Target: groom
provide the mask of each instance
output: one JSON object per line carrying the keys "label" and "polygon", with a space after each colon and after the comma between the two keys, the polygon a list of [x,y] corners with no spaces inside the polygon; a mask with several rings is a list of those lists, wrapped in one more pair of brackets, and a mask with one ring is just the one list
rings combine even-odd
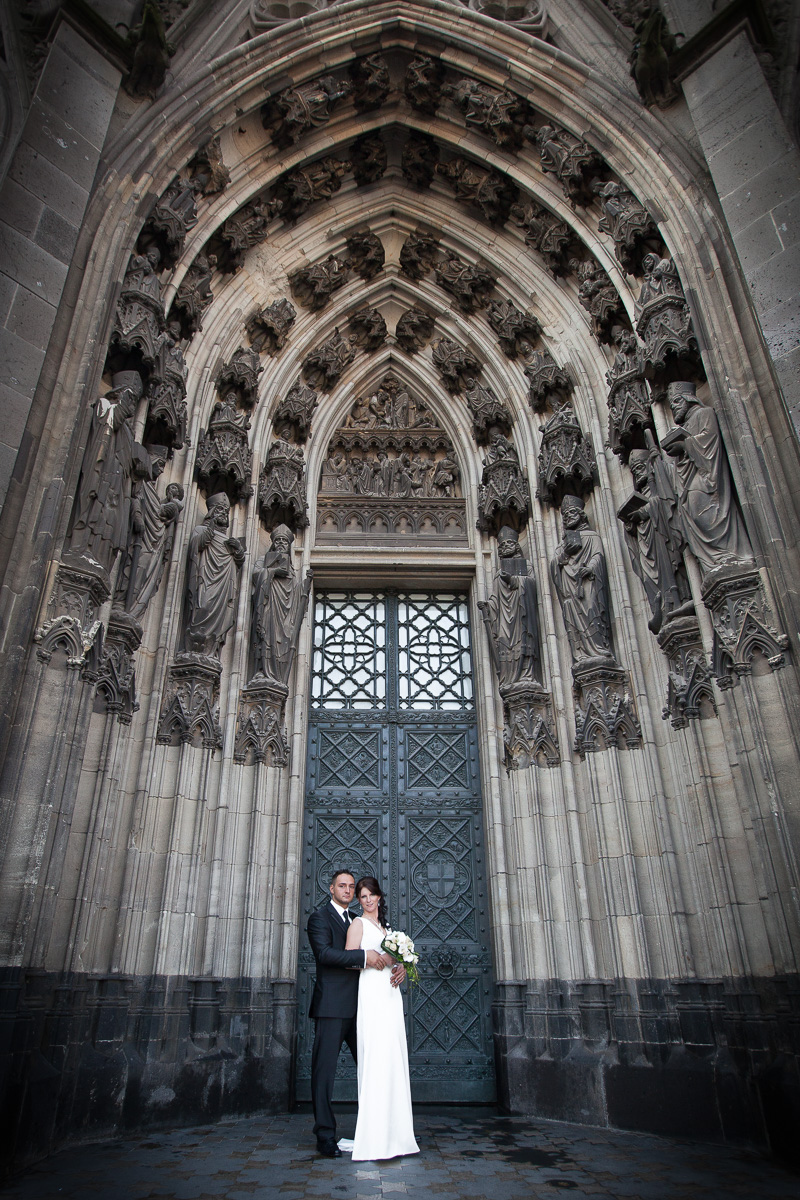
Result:
{"label": "groom", "polygon": [[[332,1107],[332,1098],[338,1057],[342,1044],[346,1042],[355,1061],[357,1057],[356,1018],[360,969],[367,967],[382,970],[386,964],[383,956],[375,950],[345,950],[346,937],[351,918],[348,908],[354,897],[355,883],[353,875],[346,871],[336,871],[330,883],[331,899],[310,915],[307,932],[318,969],[309,1014],[315,1021],[315,1036],[312,1054],[312,1098],[318,1151],[325,1157],[341,1157],[336,1138],[336,1123]],[[393,973],[392,984],[400,983],[405,973],[402,968]]]}

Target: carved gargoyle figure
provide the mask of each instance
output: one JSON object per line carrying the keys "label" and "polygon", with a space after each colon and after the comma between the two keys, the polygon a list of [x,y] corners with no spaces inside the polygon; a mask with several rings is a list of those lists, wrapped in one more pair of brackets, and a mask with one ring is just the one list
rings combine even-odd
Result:
{"label": "carved gargoyle figure", "polygon": [[510,433],[512,424],[512,417],[506,404],[498,398],[492,389],[481,385],[477,379],[472,376],[466,376],[463,381],[464,395],[472,415],[474,436],[479,444],[486,444],[494,432]]}
{"label": "carved gargoyle figure", "polygon": [[166,333],[162,335],[156,360],[147,388],[148,413],[147,418],[147,434],[148,440],[163,430],[172,450],[183,448],[186,430],[186,391],[187,369],[184,357],[179,345],[181,337],[180,322],[171,320]]}
{"label": "carved gargoyle figure", "polygon": [[259,511],[264,522],[269,525],[281,520],[288,522],[294,529],[305,528],[308,524],[305,477],[305,462],[302,449],[279,436],[270,447],[267,459],[262,469],[259,481]]}
{"label": "carved gargoyle figure", "polygon": [[719,423],[714,410],[697,399],[693,382],[679,381],[668,385],[668,400],[677,426],[661,439],[662,450],[674,460],[679,521],[687,543],[704,574],[716,567],[739,563],[752,564],[753,552],[737,502],[726,451],[722,439]]}
{"label": "carved gargoyle figure", "polygon": [[579,497],[566,495],[561,504],[563,536],[550,563],[550,574],[560,604],[574,664],[596,659],[613,664],[607,567],[601,537],[589,526],[583,502]]}
{"label": "carved gargoyle figure", "polygon": [[117,581],[114,607],[125,611],[138,622],[142,621],[151,600],[158,591],[166,563],[171,555],[176,524],[183,508],[184,489],[179,483],[168,484],[164,500],[158,493],[156,482],[164,470],[168,452],[167,447],[148,445],[146,448],[151,468],[146,476],[134,483],[131,503],[129,536]]}
{"label": "carved gargoyle figure", "polygon": [[621,184],[615,181],[595,181],[593,188],[599,199],[603,214],[598,226],[599,231],[609,233],[614,242],[616,257],[625,271],[630,274],[638,273],[642,255],[645,249],[660,248],[662,244],[658,230],[648,212],[633,194]]}
{"label": "carved gargoyle figure", "polygon": [[632,330],[622,327],[615,327],[612,332],[612,338],[617,350],[612,368],[605,374],[609,387],[608,401],[609,413],[609,441],[614,452],[620,454],[631,447],[642,430],[653,427],[650,398],[644,376],[644,365],[642,351]]}
{"label": "carved gargoyle figure", "polygon": [[156,247],[152,247],[143,255],[132,255],[127,268],[115,314],[109,347],[108,361],[112,371],[135,370],[146,376],[154,366],[165,327],[164,309],[159,276],[160,264],[160,253]]}
{"label": "carved gargoyle figure", "polygon": [[570,260],[570,267],[577,274],[579,281],[579,302],[591,314],[592,332],[599,342],[606,343],[611,342],[613,329],[626,317],[622,301],[609,276],[592,257],[582,261],[575,259]]}
{"label": "carved gargoyle figure", "polygon": [[258,400],[258,380],[263,370],[257,350],[239,346],[230,361],[221,365],[214,379],[215,386],[220,395],[225,395],[232,390],[236,393],[240,403],[247,407],[252,407]]}
{"label": "carved gargoyle figure", "polygon": [[438,260],[435,269],[437,283],[447,291],[454,299],[458,308],[468,315],[486,307],[489,295],[496,285],[496,279],[489,271],[480,265],[467,263],[452,251],[446,251]]}
{"label": "carved gargoyle figure", "polygon": [[349,265],[346,259],[331,254],[324,261],[300,270],[289,276],[292,293],[302,306],[313,311],[318,311],[324,308],[334,293],[346,284],[349,276]]}
{"label": "carved gargoyle figure", "polygon": [[541,430],[542,441],[539,457],[537,498],[546,503],[557,504],[566,492],[587,494],[593,489],[596,470],[596,463],[591,442],[584,434],[571,404],[564,404],[550,417]]}
{"label": "carved gargoyle figure", "polygon": [[318,398],[316,392],[311,388],[305,385],[298,379],[280,403],[275,413],[275,428],[285,430],[287,424],[292,425],[292,431],[297,440],[305,441],[310,430],[312,416],[318,404]]}
{"label": "carved gargoyle figure", "polygon": [[200,252],[195,259],[181,282],[170,310],[170,318],[179,320],[182,338],[190,338],[202,329],[202,317],[214,299],[210,284],[217,257]]}
{"label": "carved gargoyle figure", "polygon": [[527,202],[523,204],[514,204],[510,210],[510,216],[514,223],[524,230],[526,243],[534,248],[542,257],[548,270],[555,276],[565,275],[569,270],[568,261],[569,251],[573,241],[573,235],[568,225],[534,202]]}
{"label": "carved gargoyle figure", "polygon": [[410,62],[407,70],[404,85],[405,95],[414,108],[429,115],[435,114],[441,102],[444,76],[444,68],[440,60],[424,55],[419,55]]}
{"label": "carved gargoyle figure", "polygon": [[201,147],[189,164],[193,179],[199,184],[201,193],[205,196],[215,195],[224,191],[230,181],[230,173],[225,165],[223,160],[219,136],[215,136]]}
{"label": "carved gargoyle figure", "polygon": [[432,361],[448,390],[454,393],[458,392],[467,378],[473,378],[481,373],[482,365],[471,352],[462,348],[450,338],[443,337],[434,341],[432,349]]}
{"label": "carved gargoyle figure", "polygon": [[253,348],[260,353],[266,352],[271,358],[285,346],[291,329],[296,319],[296,310],[289,300],[282,298],[253,314],[246,323],[246,332]]}
{"label": "carved gargoyle figure", "polygon": [[449,97],[464,115],[467,127],[479,130],[504,149],[518,150],[522,142],[522,130],[528,115],[527,106],[521,98],[505,90],[501,91],[479,82],[464,79],[457,84],[442,87],[442,94]]}
{"label": "carved gargoyle figure", "polygon": [[112,391],[95,402],[89,440],[84,455],[69,543],[70,553],[97,563],[109,573],[116,556],[127,544],[134,463],[145,452],[134,439],[133,425],[137,404],[143,393],[142,379],[138,373],[129,371],[114,375]]}
{"label": "carved gargoyle figure", "polygon": [[188,546],[184,638],[184,649],[189,652],[217,659],[235,619],[240,570],[245,558],[245,547],[242,540],[228,536],[230,501],[223,492],[209,498],[207,502],[208,511],[204,521],[193,530]]}
{"label": "carved gargoyle figure", "polygon": [[303,376],[307,383],[321,391],[330,391],[335,385],[348,365],[352,362],[355,356],[355,337],[350,337],[346,339],[342,337],[337,326],[332,335],[316,350],[310,352],[303,361],[302,366]]}
{"label": "carved gargoyle figure", "polygon": [[525,127],[525,135],[538,146],[540,151],[540,161],[543,171],[554,175],[560,182],[565,195],[573,206],[590,204],[593,198],[591,180],[603,169],[603,162],[599,155],[586,143],[567,131],[548,125],[543,125],[535,133],[530,125]]}
{"label": "carved gargoyle figure", "polygon": [[489,531],[498,527],[500,521],[512,519],[522,524],[527,522],[529,510],[530,496],[528,483],[520,468],[518,453],[509,438],[497,430],[491,435],[489,450],[484,458],[481,483],[479,488],[477,529]]}
{"label": "carved gargoyle figure", "polygon": [[635,490],[617,514],[623,524],[632,566],[643,584],[652,615],[648,624],[653,634],[658,634],[664,624],[674,617],[694,612],[683,560],[684,538],[678,517],[678,502],[671,474],[652,438],[650,450],[633,449],[627,462],[633,476]]}
{"label": "carved gargoyle figure", "polygon": [[675,264],[671,259],[648,253],[643,260],[644,281],[635,308],[637,331],[644,343],[643,359],[646,378],[663,380],[680,372],[702,373],[697,339],[692,326],[689,309]]}
{"label": "carved gargoyle figure", "polygon": [[434,170],[453,189],[456,199],[478,209],[487,221],[494,224],[503,224],[508,219],[511,207],[519,194],[514,184],[505,176],[497,172],[484,169],[462,156],[443,164],[438,164]]}
{"label": "carved gargoyle figure", "polygon": [[385,144],[379,133],[364,134],[354,142],[350,149],[350,157],[353,173],[357,186],[362,187],[374,183],[383,177],[388,165],[388,156]]}
{"label": "carved gargoyle figure", "polygon": [[342,179],[352,166],[350,160],[338,159],[328,156],[282,176],[276,183],[274,191],[275,198],[282,206],[280,210],[282,216],[288,223],[294,223],[315,202],[329,199],[340,189]]}
{"label": "carved gargoyle figure", "polygon": [[263,199],[245,205],[230,217],[225,220],[210,241],[216,251],[218,267],[224,273],[236,273],[244,264],[246,255],[251,248],[266,239],[269,225],[281,209],[280,203]]}
{"label": "carved gargoyle figure", "polygon": [[429,342],[433,334],[435,322],[434,316],[415,305],[400,318],[397,324],[395,334],[398,344],[409,354],[413,354],[423,349]]}
{"label": "carved gargoyle figure", "polygon": [[353,95],[355,108],[359,112],[373,111],[381,106],[389,94],[391,83],[388,67],[381,53],[373,53],[357,59],[350,66],[349,70],[353,85]]}
{"label": "carved gargoyle figure", "polygon": [[411,131],[404,145],[401,158],[401,168],[404,178],[415,187],[426,190],[432,182],[439,159],[439,147],[431,136]]}
{"label": "carved gargoyle figure", "polygon": [[371,352],[379,348],[385,340],[387,335],[387,327],[383,317],[377,308],[370,306],[365,306],[353,314],[349,319],[348,324],[353,333],[353,339],[356,345],[367,352]]}
{"label": "carved gargoyle figure", "polygon": [[301,625],[306,611],[313,575],[310,569],[302,582],[298,579],[292,560],[293,532],[284,524],[280,524],[270,533],[270,548],[252,574],[252,631],[251,642],[254,654],[254,673],[251,683],[263,680],[287,685],[290,675]]}
{"label": "carved gargoyle figure", "polygon": [[145,0],[140,23],[128,32],[127,41],[133,48],[133,60],[130,72],[124,83],[125,89],[133,96],[145,96],[154,99],[164,82],[171,58],[177,49],[167,41],[164,22],[156,0]]}
{"label": "carved gargoyle figure", "polygon": [[509,358],[514,359],[531,351],[541,335],[541,325],[531,313],[520,311],[511,300],[490,300],[487,307],[487,318],[491,327],[496,334],[502,350]]}
{"label": "carved gargoyle figure", "polygon": [[636,36],[630,57],[631,73],[644,104],[650,107],[655,104],[664,106],[676,99],[678,92],[670,77],[669,68],[669,58],[677,49],[676,38],[670,33],[664,14],[656,7],[650,6],[648,11],[635,27]]}
{"label": "carved gargoyle figure", "polygon": [[347,81],[337,80],[332,75],[328,75],[285,90],[262,106],[262,122],[265,128],[272,128],[272,141],[275,146],[284,149],[296,142],[308,131],[326,124],[336,103],[350,94],[352,87]]}
{"label": "carved gargoyle figure", "polygon": [[548,350],[534,350],[523,369],[529,381],[529,397],[531,406],[535,412],[543,412],[549,403],[555,410],[565,404],[573,388],[573,383],[568,373],[556,363]]}
{"label": "carved gargoyle figure", "polygon": [[494,592],[487,601],[478,602],[486,628],[492,652],[492,658],[501,688],[507,688],[519,683],[541,683],[541,657],[538,610],[538,591],[536,581],[521,550],[517,532],[509,526],[502,526],[498,538],[499,569],[495,577]]}
{"label": "carved gargoyle figure", "polygon": [[425,277],[434,267],[437,261],[439,252],[439,240],[418,232],[408,237],[400,252],[400,264],[401,270],[407,277],[418,281]]}
{"label": "carved gargoyle figure", "polygon": [[347,264],[361,279],[368,281],[374,278],[383,268],[385,261],[385,251],[381,240],[375,235],[371,233],[357,233],[349,236],[346,243],[347,251]]}
{"label": "carved gargoyle figure", "polygon": [[153,245],[158,249],[161,257],[161,269],[171,268],[176,264],[182,252],[187,233],[197,224],[196,198],[201,186],[197,180],[177,176],[156,203],[153,210],[144,225],[137,241],[137,247],[140,253],[145,252]]}

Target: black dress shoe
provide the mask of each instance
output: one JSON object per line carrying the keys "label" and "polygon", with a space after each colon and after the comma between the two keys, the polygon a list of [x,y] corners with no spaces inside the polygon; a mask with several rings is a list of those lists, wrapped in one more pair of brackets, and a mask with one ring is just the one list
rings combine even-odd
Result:
{"label": "black dress shoe", "polygon": [[334,1139],[323,1141],[318,1141],[317,1146],[319,1153],[326,1157],[332,1158],[341,1157],[342,1153]]}

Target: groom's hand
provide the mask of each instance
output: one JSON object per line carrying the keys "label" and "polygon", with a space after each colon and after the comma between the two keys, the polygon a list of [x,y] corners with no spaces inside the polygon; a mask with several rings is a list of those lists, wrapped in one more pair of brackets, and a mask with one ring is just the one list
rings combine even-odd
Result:
{"label": "groom's hand", "polygon": [[384,970],[384,962],[383,957],[379,952],[370,949],[366,951],[366,967],[380,970]]}
{"label": "groom's hand", "polygon": [[406,979],[406,970],[405,966],[397,962],[392,969],[391,980],[391,986],[397,987]]}

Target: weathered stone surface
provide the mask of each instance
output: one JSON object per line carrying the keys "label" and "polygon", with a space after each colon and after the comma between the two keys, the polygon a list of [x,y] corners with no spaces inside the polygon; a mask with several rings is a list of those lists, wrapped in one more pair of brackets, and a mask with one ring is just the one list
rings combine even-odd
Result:
{"label": "weathered stone surface", "polygon": [[166,333],[162,335],[156,358],[146,391],[148,409],[145,441],[159,444],[164,440],[172,450],[181,449],[185,441],[187,412],[186,393],[187,369],[184,356],[178,344],[181,336],[180,322],[171,320]]}
{"label": "weathered stone surface", "polygon": [[[137,624],[143,620],[149,604],[159,589],[166,564],[171,556],[175,535],[175,527],[183,509],[184,487],[176,482],[167,485],[163,498],[157,490],[156,482],[166,465],[167,447],[147,445],[148,462],[142,464],[139,477],[133,484],[128,537],[117,578],[113,613],[125,612]],[[126,643],[128,636],[120,633],[121,643]]]}
{"label": "weathered stone surface", "polygon": [[221,364],[214,378],[215,387],[220,395],[228,395],[232,390],[236,395],[240,403],[246,407],[253,407],[258,401],[258,380],[264,369],[261,364],[256,348],[249,349],[239,346],[229,362]]}
{"label": "weathered stone surface", "polygon": [[609,233],[614,241],[616,257],[626,272],[634,274],[639,272],[643,253],[654,248],[660,250],[662,244],[658,229],[644,207],[630,191],[616,181],[601,182],[596,180],[593,188],[600,200],[603,216],[598,225],[599,231]]}
{"label": "weathered stone surface", "polygon": [[187,234],[197,224],[196,197],[202,186],[198,180],[178,176],[159,199],[140,233],[137,245],[139,253],[145,253],[153,246],[159,251],[161,268],[170,268],[176,264],[181,255]]}
{"label": "weathered stone surface", "polygon": [[561,502],[563,537],[550,563],[550,575],[561,606],[564,623],[574,663],[589,662],[604,662],[616,666],[612,650],[611,621],[606,558],[601,536],[589,526],[582,499],[568,494]]}
{"label": "weathered stone surface", "polygon": [[198,483],[209,497],[209,506],[218,491],[224,492],[227,501],[234,503],[249,499],[253,492],[251,481],[252,455],[248,440],[250,421],[248,413],[237,408],[236,393],[232,392],[215,403],[207,431],[202,434],[198,446],[195,464],[195,475]]}
{"label": "weathered stone surface", "polygon": [[648,252],[643,259],[644,280],[636,306],[636,329],[645,346],[643,354],[645,377],[663,384],[670,380],[702,378],[697,339],[693,329],[688,306],[676,268],[672,260]]}
{"label": "weathered stone surface", "polygon": [[200,148],[189,164],[189,169],[193,180],[199,184],[200,192],[205,196],[216,195],[224,191],[230,181],[230,173],[225,164],[223,159],[219,136],[214,136]]}
{"label": "weathered stone surface", "polygon": [[612,368],[605,374],[609,388],[608,398],[609,416],[609,442],[615,453],[625,456],[634,447],[641,444],[645,429],[653,429],[653,421],[650,403],[650,396],[644,376],[644,356],[635,336],[632,331],[623,327],[617,327],[612,332],[612,338],[617,350]]}
{"label": "weathered stone surface", "polygon": [[223,743],[219,717],[219,682],[222,666],[204,654],[185,652],[178,654],[170,668],[167,684],[164,693],[157,731],[158,744],[168,745],[189,744],[202,746],[210,750],[221,749]]}
{"label": "weathered stone surface", "polygon": [[746,564],[730,564],[713,568],[704,578],[702,593],[704,603],[711,613],[714,635],[712,654],[712,671],[721,690],[733,687],[741,677],[750,674],[755,655],[762,655],[773,670],[783,666],[790,644],[788,636],[779,629],[763,589],[759,573],[754,567],[748,568]]}
{"label": "weathered stone surface", "polygon": [[278,213],[283,211],[281,201],[261,199],[247,204],[225,220],[208,243],[207,250],[215,254],[218,268],[224,273],[235,273],[243,267],[248,250],[266,239],[268,228]]}
{"label": "weathered stone surface", "polygon": [[484,386],[472,376],[464,375],[461,383],[465,398],[472,414],[473,430],[477,444],[486,444],[490,439],[492,434],[496,431],[507,434],[511,431],[512,417],[506,404],[496,396],[492,389]]}
{"label": "weathered stone surface", "polygon": [[240,569],[244,561],[245,549],[241,540],[228,536],[230,504],[224,493],[208,498],[206,516],[202,524],[195,527],[188,544],[185,592],[185,619],[183,635],[184,650],[190,655],[210,663],[211,674],[219,675],[218,657],[235,620],[235,602],[238,594]]}
{"label": "weathered stone surface", "polygon": [[253,672],[248,686],[263,683],[287,687],[294,659],[300,628],[305,615],[313,574],[310,570],[303,581],[297,578],[292,559],[293,532],[286,526],[280,523],[270,533],[270,548],[252,572],[252,616],[251,643],[253,655]]}
{"label": "weathered stone surface", "polygon": [[614,746],[631,749],[641,747],[642,736],[628,674],[613,663],[595,662],[575,663],[573,670],[573,690],[576,719],[576,734],[574,749],[581,757]]}
{"label": "weathered stone surface", "polygon": [[658,641],[667,658],[669,671],[666,701],[662,714],[664,720],[669,719],[673,728],[686,728],[690,721],[717,715],[717,707],[713,689],[712,675],[702,643],[699,624],[695,615],[671,618],[663,626],[658,635]]}
{"label": "weathered stone surface", "polygon": [[159,276],[160,266],[160,253],[154,246],[144,255],[132,255],[127,268],[115,314],[109,346],[108,363],[112,371],[137,371],[146,377],[153,367],[165,327],[165,316]]}

